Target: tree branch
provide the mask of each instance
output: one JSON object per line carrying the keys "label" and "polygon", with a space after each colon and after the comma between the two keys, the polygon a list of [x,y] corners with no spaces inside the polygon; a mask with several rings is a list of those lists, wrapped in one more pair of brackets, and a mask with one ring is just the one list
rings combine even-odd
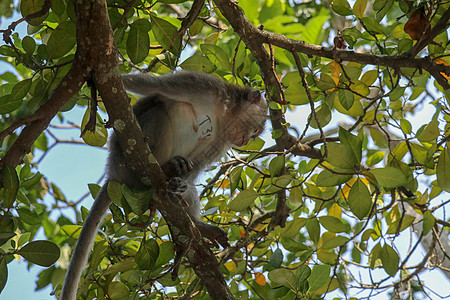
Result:
{"label": "tree branch", "polygon": [[[391,67],[395,69],[404,68],[413,68],[427,71],[441,84],[444,89],[450,88],[450,85],[440,73],[450,76],[450,66],[446,66],[434,63],[429,57],[421,58],[412,58],[405,56],[389,56],[368,54],[360,53],[338,49],[327,49],[321,46],[309,44],[303,41],[294,40],[281,35],[262,30],[256,27],[246,19],[243,11],[234,1],[228,0],[215,0],[215,2],[225,17],[246,44],[252,51],[253,54],[260,64],[262,70],[265,63],[261,61],[260,48],[264,49],[263,44],[274,45],[292,52],[293,51],[300,52],[309,55],[318,56],[331,59],[338,61],[349,61],[364,64]],[[446,12],[443,17],[450,13]]]}
{"label": "tree branch", "polygon": [[233,299],[226,283],[215,256],[185,211],[168,200],[165,190],[165,176],[151,152],[129,104],[129,100],[122,83],[118,65],[118,53],[114,43],[113,34],[107,12],[106,1],[97,1],[81,0],[76,2],[77,27],[85,36],[82,42],[90,46],[86,55],[90,60],[93,81],[103,101],[109,116],[109,123],[114,129],[124,153],[128,166],[134,170],[145,184],[150,185],[156,190],[154,202],[168,224],[175,243],[180,251],[185,250],[189,261],[195,272],[204,283],[212,299]]}

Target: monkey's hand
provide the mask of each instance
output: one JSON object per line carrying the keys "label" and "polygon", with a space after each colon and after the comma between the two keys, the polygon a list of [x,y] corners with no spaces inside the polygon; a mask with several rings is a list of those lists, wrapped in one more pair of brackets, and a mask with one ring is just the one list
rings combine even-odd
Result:
{"label": "monkey's hand", "polygon": [[230,247],[227,234],[224,230],[216,226],[204,223],[203,222],[194,220],[194,222],[196,226],[200,231],[203,237],[209,240],[214,246],[218,248],[219,244],[224,248]]}
{"label": "monkey's hand", "polygon": [[168,178],[186,174],[192,171],[194,167],[194,165],[192,161],[188,158],[179,156],[175,156],[167,162],[161,167],[163,171],[166,175]]}

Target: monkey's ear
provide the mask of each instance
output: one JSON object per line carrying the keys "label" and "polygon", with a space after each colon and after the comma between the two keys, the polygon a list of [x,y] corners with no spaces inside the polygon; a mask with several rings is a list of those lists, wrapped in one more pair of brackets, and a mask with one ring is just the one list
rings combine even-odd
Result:
{"label": "monkey's ear", "polygon": [[248,100],[253,103],[259,103],[261,100],[261,94],[259,90],[251,90],[253,91],[249,92],[248,96]]}

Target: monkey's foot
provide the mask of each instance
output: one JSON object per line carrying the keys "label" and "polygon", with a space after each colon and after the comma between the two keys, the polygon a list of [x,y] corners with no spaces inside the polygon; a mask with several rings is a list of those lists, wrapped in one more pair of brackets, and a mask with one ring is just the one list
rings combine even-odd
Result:
{"label": "monkey's foot", "polygon": [[195,223],[197,227],[200,231],[203,237],[209,240],[214,246],[218,248],[219,244],[224,248],[226,248],[230,246],[228,242],[228,237],[226,232],[222,229],[216,226],[211,225],[201,222],[195,222]]}
{"label": "monkey's foot", "polygon": [[175,156],[162,166],[163,171],[168,177],[172,177],[186,174],[192,171],[194,167],[194,165],[192,161],[188,158],[179,156]]}
{"label": "monkey's foot", "polygon": [[179,195],[182,194],[187,191],[188,187],[188,185],[185,180],[182,179],[178,177],[171,177],[173,178],[169,178],[167,186],[167,191],[170,193]]}

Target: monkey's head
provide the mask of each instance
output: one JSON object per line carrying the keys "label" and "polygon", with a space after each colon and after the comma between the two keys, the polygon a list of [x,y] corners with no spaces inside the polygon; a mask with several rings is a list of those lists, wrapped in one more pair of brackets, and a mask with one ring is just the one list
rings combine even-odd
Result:
{"label": "monkey's head", "polygon": [[254,138],[258,136],[263,132],[266,120],[267,120],[267,105],[260,92],[260,91],[248,88],[242,88],[240,95],[227,115],[227,119],[226,138],[228,142],[234,146],[241,147],[247,144],[251,138]]}

